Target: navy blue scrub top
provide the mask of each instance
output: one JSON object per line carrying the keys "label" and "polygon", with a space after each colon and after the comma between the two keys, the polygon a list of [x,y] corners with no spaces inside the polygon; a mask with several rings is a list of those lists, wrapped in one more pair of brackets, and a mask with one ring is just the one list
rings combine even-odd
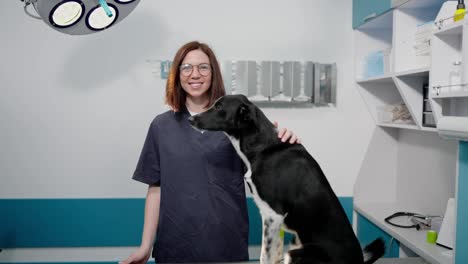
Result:
{"label": "navy blue scrub top", "polygon": [[151,124],[133,179],[151,185],[161,185],[161,199],[159,219],[155,245],[153,249],[153,256],[158,263],[192,262],[221,262],[248,261],[248,218],[245,191],[243,178],[244,170],[243,163],[232,146],[225,133],[206,131],[202,133],[192,128],[188,122],[189,113],[185,107],[179,112],[169,111],[157,116]]}

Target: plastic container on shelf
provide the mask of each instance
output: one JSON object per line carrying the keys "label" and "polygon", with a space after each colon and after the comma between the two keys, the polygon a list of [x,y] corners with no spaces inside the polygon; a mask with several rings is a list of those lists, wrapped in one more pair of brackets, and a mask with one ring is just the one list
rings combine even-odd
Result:
{"label": "plastic container on shelf", "polygon": [[384,73],[384,54],[382,50],[378,50],[380,51],[375,51],[368,54],[365,58],[365,64],[364,76],[365,78],[369,78],[378,76],[382,76]]}
{"label": "plastic container on shelf", "polygon": [[391,47],[386,49],[380,50],[369,53],[365,58],[363,63],[364,69],[364,78],[369,78],[378,76],[382,76],[391,72]]}
{"label": "plastic container on shelf", "polygon": [[404,103],[400,103],[398,104],[392,104],[381,106],[377,108],[377,118],[379,123],[402,124],[414,124],[414,122],[408,109]]}

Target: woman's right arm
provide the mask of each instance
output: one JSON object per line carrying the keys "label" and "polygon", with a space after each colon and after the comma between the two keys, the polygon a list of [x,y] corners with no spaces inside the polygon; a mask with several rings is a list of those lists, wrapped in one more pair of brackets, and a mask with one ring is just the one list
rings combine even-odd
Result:
{"label": "woman's right arm", "polygon": [[151,253],[155,237],[158,224],[160,205],[160,186],[149,186],[147,194],[145,203],[144,222],[142,241],[139,249],[129,256],[125,261],[121,262],[121,264],[134,264],[147,263]]}

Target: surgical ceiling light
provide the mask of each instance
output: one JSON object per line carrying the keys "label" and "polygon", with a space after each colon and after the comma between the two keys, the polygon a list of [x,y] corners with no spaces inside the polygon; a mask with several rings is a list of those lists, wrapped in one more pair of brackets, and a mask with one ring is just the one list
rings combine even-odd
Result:
{"label": "surgical ceiling light", "polygon": [[[26,14],[34,18],[40,19],[54,29],[60,32],[72,35],[83,35],[101,31],[106,29],[116,24],[126,17],[138,4],[141,0],[20,0],[25,3],[24,9]],[[38,15],[31,14],[29,6],[32,6]]]}

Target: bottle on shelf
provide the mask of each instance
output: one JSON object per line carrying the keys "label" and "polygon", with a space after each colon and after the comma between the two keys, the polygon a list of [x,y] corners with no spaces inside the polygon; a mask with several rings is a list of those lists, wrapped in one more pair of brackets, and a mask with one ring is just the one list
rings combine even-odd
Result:
{"label": "bottle on shelf", "polygon": [[461,87],[462,80],[461,75],[461,61],[454,61],[453,64],[451,71],[449,73],[449,87],[448,91],[442,91],[445,92],[457,92],[461,91],[462,85]]}

